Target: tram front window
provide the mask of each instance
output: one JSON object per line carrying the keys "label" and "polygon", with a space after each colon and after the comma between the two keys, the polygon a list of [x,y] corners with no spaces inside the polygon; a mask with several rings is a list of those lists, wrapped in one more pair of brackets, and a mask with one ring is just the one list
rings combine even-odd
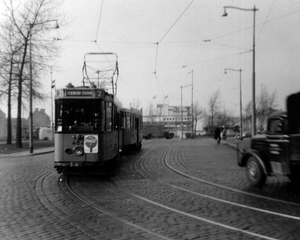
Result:
{"label": "tram front window", "polygon": [[72,131],[76,132],[92,130],[101,130],[103,124],[101,124],[102,121],[101,116],[103,115],[101,109],[102,104],[100,100],[73,99],[66,99],[62,100],[58,100],[57,105],[57,127],[57,131]]}

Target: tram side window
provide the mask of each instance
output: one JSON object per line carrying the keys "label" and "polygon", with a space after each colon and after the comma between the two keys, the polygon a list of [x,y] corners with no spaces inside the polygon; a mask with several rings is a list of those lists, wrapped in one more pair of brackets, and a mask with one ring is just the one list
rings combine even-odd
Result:
{"label": "tram side window", "polygon": [[126,129],[130,129],[131,123],[130,114],[128,113],[126,113]]}
{"label": "tram side window", "polygon": [[102,131],[104,130],[104,125],[103,127],[104,122],[103,120],[103,116],[105,116],[104,107],[103,108],[104,103],[103,101],[99,102],[101,103],[97,102],[99,104],[95,104],[94,111],[95,126],[95,130]]}
{"label": "tram side window", "polygon": [[57,100],[55,102],[55,117],[56,115],[55,122],[55,130],[58,131],[62,131],[62,127],[63,111],[63,106],[61,102]]}
{"label": "tram side window", "polygon": [[105,130],[107,131],[111,131],[112,129],[112,102],[106,102],[106,126]]}
{"label": "tram side window", "polygon": [[103,100],[101,103],[101,111],[102,109],[101,114],[101,131],[104,131],[105,127],[106,112],[105,103]]}
{"label": "tram side window", "polygon": [[135,129],[135,118],[132,114],[131,117],[131,129]]}
{"label": "tram side window", "polygon": [[126,115],[123,111],[122,114],[122,127],[121,125],[122,129],[126,129]]}
{"label": "tram side window", "polygon": [[113,127],[114,129],[118,129],[119,127],[119,123],[120,125],[119,120],[119,112],[118,114],[117,109],[114,105],[113,107],[114,111],[112,112],[114,112],[113,116],[114,120]]}

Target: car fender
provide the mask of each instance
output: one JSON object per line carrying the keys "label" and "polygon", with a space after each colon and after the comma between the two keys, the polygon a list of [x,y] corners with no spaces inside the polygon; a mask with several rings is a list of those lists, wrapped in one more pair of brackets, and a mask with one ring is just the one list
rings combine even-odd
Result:
{"label": "car fender", "polygon": [[263,169],[264,173],[268,175],[268,174],[270,167],[266,160],[265,154],[257,150],[251,149],[250,149],[243,152],[243,155],[241,159],[238,163],[239,166],[244,167],[245,167],[248,159],[251,156],[255,157],[259,162],[261,165]]}

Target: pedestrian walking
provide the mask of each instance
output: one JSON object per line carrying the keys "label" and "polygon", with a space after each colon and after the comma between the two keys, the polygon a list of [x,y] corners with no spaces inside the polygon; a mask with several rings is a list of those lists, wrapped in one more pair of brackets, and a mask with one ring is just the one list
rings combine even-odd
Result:
{"label": "pedestrian walking", "polygon": [[214,139],[218,141],[217,142],[219,145],[221,138],[221,129],[218,127],[216,127],[215,132]]}

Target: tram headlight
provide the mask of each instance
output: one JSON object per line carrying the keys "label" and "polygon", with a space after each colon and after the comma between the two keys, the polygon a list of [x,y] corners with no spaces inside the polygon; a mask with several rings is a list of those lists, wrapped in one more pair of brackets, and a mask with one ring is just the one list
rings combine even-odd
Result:
{"label": "tram headlight", "polygon": [[79,156],[83,155],[84,151],[83,147],[79,146],[76,146],[73,150],[77,156]]}
{"label": "tram headlight", "polygon": [[65,150],[65,153],[70,154],[74,153],[72,152],[74,151],[70,148],[65,148],[64,152]]}

